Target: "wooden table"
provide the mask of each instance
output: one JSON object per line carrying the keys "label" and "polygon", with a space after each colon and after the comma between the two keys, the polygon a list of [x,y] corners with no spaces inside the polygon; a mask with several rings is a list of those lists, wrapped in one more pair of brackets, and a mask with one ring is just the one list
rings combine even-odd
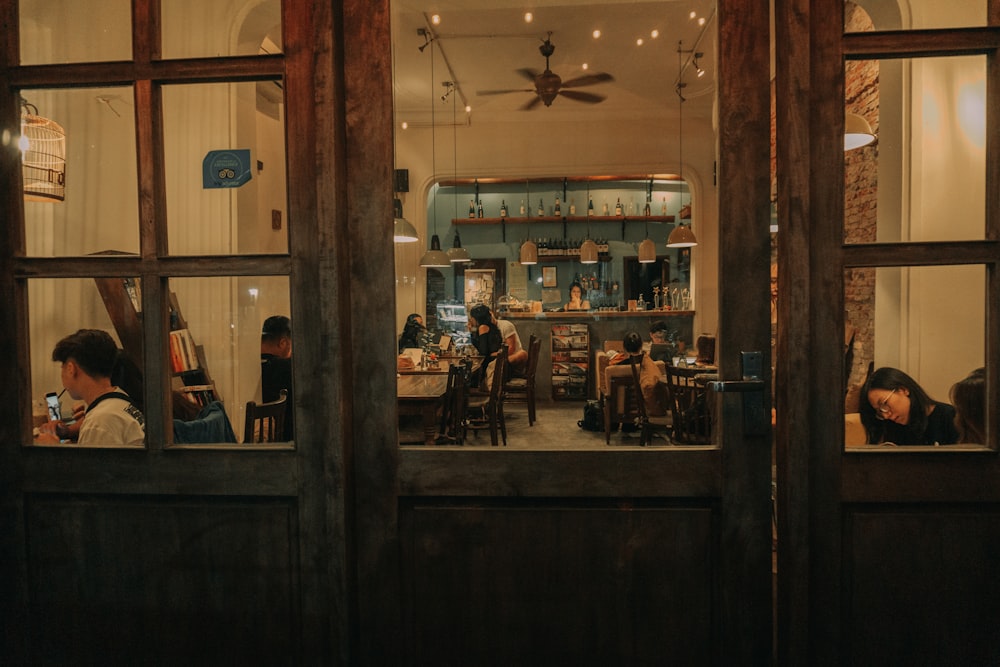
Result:
{"label": "wooden table", "polygon": [[[398,370],[398,375],[447,375],[452,364],[459,364],[464,363],[465,357],[445,357],[440,359],[437,365],[433,367],[415,368]],[[471,373],[476,373],[482,364],[483,357],[479,356],[471,356]]]}
{"label": "wooden table", "polygon": [[438,410],[442,403],[447,387],[448,377],[446,373],[400,375],[397,379],[397,389],[398,409],[400,414],[416,414],[422,417],[424,436],[424,444],[434,445],[438,431]]}

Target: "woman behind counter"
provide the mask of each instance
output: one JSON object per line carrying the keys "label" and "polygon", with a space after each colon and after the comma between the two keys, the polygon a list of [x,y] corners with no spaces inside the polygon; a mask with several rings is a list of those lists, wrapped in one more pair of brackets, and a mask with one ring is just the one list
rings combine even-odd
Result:
{"label": "woman behind counter", "polygon": [[589,300],[583,300],[583,290],[582,285],[578,282],[572,282],[569,289],[570,298],[569,302],[564,306],[563,310],[567,311],[576,310],[590,310],[591,306]]}

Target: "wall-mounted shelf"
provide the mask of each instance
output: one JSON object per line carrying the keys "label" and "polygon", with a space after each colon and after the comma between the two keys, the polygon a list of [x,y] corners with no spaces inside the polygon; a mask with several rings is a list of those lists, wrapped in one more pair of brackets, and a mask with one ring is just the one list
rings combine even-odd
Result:
{"label": "wall-mounted shelf", "polygon": [[613,222],[630,223],[675,223],[675,216],[671,215],[631,216],[610,216],[544,216],[516,217],[453,218],[450,222],[454,225],[484,225],[507,224],[534,224],[557,223],[609,223]]}

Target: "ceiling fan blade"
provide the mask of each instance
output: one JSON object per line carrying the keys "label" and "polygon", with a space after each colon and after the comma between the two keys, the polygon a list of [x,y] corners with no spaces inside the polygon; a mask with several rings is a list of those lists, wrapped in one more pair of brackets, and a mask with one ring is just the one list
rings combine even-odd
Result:
{"label": "ceiling fan blade", "polygon": [[566,91],[564,90],[559,92],[560,95],[576,101],[593,104],[598,103],[606,99],[606,96],[580,91]]}
{"label": "ceiling fan blade", "polygon": [[539,96],[535,95],[530,101],[522,106],[519,110],[523,111],[527,111],[532,109],[539,105],[543,101]]}
{"label": "ceiling fan blade", "polygon": [[502,94],[520,92],[529,92],[533,93],[536,91],[533,89],[502,89],[500,90],[485,90],[481,91],[477,90],[475,95],[480,96],[495,95]]}
{"label": "ceiling fan blade", "polygon": [[533,82],[539,76],[540,72],[532,68],[521,68],[515,71],[526,79]]}
{"label": "ceiling fan blade", "polygon": [[567,88],[587,86],[605,82],[613,81],[614,77],[610,74],[602,72],[578,77],[562,82],[562,88]]}

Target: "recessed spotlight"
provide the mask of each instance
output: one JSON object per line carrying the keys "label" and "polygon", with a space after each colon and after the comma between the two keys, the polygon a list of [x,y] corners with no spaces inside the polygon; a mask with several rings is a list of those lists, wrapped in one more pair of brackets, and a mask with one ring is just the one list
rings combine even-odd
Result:
{"label": "recessed spotlight", "polygon": [[696,12],[692,10],[689,14],[689,19],[693,19],[696,18],[697,14]]}
{"label": "recessed spotlight", "polygon": [[471,109],[471,105],[466,105],[465,108],[466,113],[471,113],[472,107]]}
{"label": "recessed spotlight", "polygon": [[583,63],[581,67],[582,67],[583,70],[587,70],[589,68],[589,64],[587,63]]}
{"label": "recessed spotlight", "polygon": [[650,34],[653,39],[655,39],[659,37],[659,31],[655,29],[653,30],[652,30]]}
{"label": "recessed spotlight", "polygon": [[601,36],[601,32],[599,29],[595,29],[592,34],[593,38],[598,40]]}
{"label": "recessed spotlight", "polygon": [[401,124],[401,128],[404,130],[408,129],[408,123],[405,121],[404,120]]}
{"label": "recessed spotlight", "polygon": [[698,25],[700,26],[704,26],[706,22],[706,19],[703,17],[698,19]]}
{"label": "recessed spotlight", "polygon": [[441,16],[437,14],[433,14],[431,18],[431,22],[435,25],[439,25],[441,21]]}
{"label": "recessed spotlight", "polygon": [[638,46],[642,46],[644,42],[645,41],[641,38],[637,38],[636,43]]}
{"label": "recessed spotlight", "polygon": [[527,23],[531,23],[533,20],[533,14],[530,12],[526,12],[524,15],[524,21]]}

